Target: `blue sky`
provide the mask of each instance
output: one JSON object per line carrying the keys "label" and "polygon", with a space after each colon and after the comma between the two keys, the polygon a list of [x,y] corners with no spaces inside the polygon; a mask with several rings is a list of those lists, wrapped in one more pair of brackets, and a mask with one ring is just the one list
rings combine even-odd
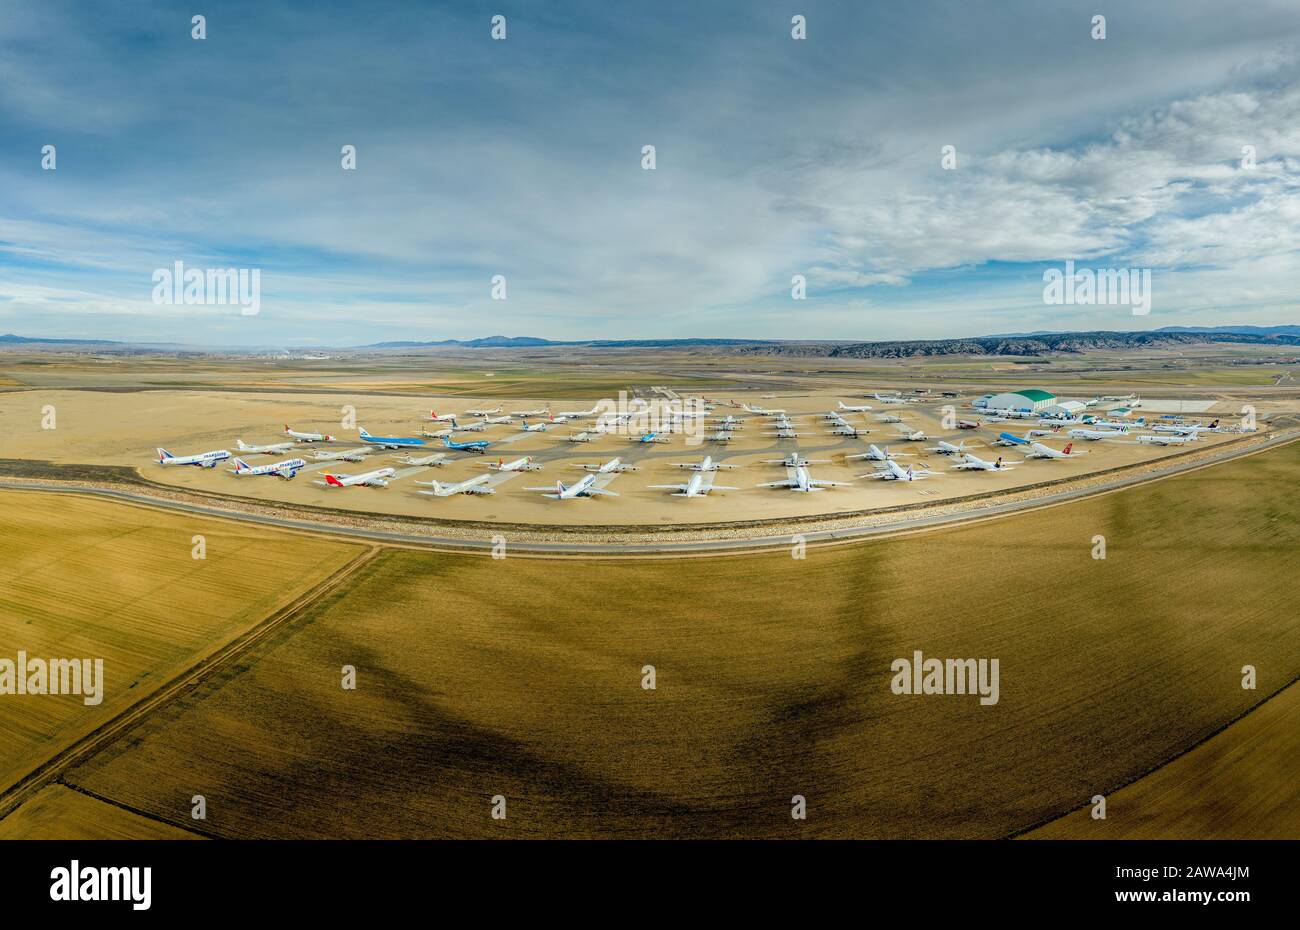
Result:
{"label": "blue sky", "polygon": [[[568,338],[730,337],[856,339],[936,338],[1016,331],[1295,322],[1300,280],[1300,21],[1291,2],[1256,0],[1235,9],[1189,0],[1115,4],[1014,0],[991,3],[491,3],[226,3],[182,9],[179,4],[9,4],[0,20],[0,333],[223,345],[354,345],[390,339],[469,338],[497,333]],[[1127,306],[1045,306],[1042,273],[1070,259],[1082,266],[1152,268],[1152,314],[1135,317]],[[230,306],[159,306],[152,301],[154,269],[187,266],[261,269],[261,313],[246,317]],[[808,39],[790,39],[791,14],[807,16]],[[792,275],[806,275],[808,300],[790,300]],[[190,16],[206,14],[208,38],[192,40]],[[357,171],[341,170],[342,145],[357,146]],[[509,38],[491,41],[490,18],[505,15]],[[57,171],[41,170],[43,145],[57,146]],[[641,170],[641,147],[656,145],[657,169]],[[1093,14],[1107,15],[1105,41],[1090,37]],[[491,278],[505,275],[508,299],[491,300]],[[942,146],[957,148],[956,170],[940,167]],[[1256,168],[1241,167],[1243,145],[1256,147]]]}

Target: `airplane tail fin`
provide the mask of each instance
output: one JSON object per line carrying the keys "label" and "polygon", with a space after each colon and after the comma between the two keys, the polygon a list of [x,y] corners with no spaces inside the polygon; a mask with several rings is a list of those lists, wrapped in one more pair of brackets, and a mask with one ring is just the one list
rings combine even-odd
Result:
{"label": "airplane tail fin", "polygon": [[567,489],[563,482],[557,479],[556,486],[556,493],[558,494],[562,493]]}
{"label": "airplane tail fin", "polygon": [[1073,443],[1068,443],[1063,450],[1063,454],[1067,456],[1071,454]]}
{"label": "airplane tail fin", "polygon": [[234,461],[235,466],[237,470],[244,470],[250,467],[247,463],[242,460],[242,458],[236,457]]}
{"label": "airplane tail fin", "polygon": [[363,427],[358,426],[358,432],[359,436],[367,439],[370,435],[367,430]]}
{"label": "airplane tail fin", "polygon": [[237,448],[242,451],[246,449],[246,447],[242,440],[243,439],[237,439]]}
{"label": "airplane tail fin", "polygon": [[160,447],[156,449],[160,461],[164,461],[173,458],[174,456],[166,450]]}
{"label": "airplane tail fin", "polygon": [[342,482],[332,474],[326,473],[323,476],[328,485],[342,487]]}

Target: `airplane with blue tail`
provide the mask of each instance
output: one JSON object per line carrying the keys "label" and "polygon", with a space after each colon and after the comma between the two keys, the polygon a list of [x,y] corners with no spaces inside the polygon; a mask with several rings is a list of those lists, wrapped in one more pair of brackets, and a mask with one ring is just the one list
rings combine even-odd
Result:
{"label": "airplane with blue tail", "polygon": [[451,439],[450,436],[442,436],[443,442],[446,447],[453,450],[471,452],[479,454],[484,454],[491,442],[487,440],[479,440],[467,442],[458,442]]}
{"label": "airplane with blue tail", "polygon": [[359,438],[363,442],[383,448],[400,449],[405,447],[424,446],[426,442],[422,439],[413,437],[383,437],[373,436],[363,427],[358,427]]}

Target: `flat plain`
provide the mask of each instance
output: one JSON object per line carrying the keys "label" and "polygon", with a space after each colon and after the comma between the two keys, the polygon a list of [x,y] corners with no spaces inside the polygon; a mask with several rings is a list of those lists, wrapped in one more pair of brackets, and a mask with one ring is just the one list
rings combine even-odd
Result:
{"label": "flat plain", "polygon": [[[69,782],[164,819],[180,818],[194,791],[210,798],[209,829],[221,836],[736,836],[999,837],[1060,816],[1174,759],[1300,675],[1300,633],[1289,614],[1300,584],[1290,567],[1299,535],[1293,485],[1300,472],[1300,443],[1269,452],[1116,493],[969,526],[811,552],[802,561],[787,554],[632,562],[505,559],[392,550],[369,563],[349,591],[320,605],[230,668],[145,721],[135,733],[68,774]],[[926,656],[1000,659],[1000,701],[983,707],[974,696],[905,696],[890,692],[890,662],[920,649]],[[357,690],[340,688],[340,667],[357,667]],[[794,795],[808,799],[807,821],[789,817]],[[488,816],[496,794],[510,805],[504,822]],[[1240,686],[1246,663],[1258,668],[1257,690]],[[1267,786],[1294,799],[1294,779]],[[1092,558],[1098,534],[1107,539],[1106,559]],[[655,666],[656,688],[642,688],[646,666]]]}

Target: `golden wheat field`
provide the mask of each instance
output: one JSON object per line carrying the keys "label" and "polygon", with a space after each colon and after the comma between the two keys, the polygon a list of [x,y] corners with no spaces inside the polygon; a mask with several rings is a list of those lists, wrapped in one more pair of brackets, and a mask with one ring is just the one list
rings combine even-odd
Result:
{"label": "golden wheat field", "polygon": [[162,822],[138,815],[113,804],[96,799],[59,784],[51,784],[42,789],[0,822],[0,840],[33,839],[97,840],[118,839],[196,839],[196,834]]}
{"label": "golden wheat field", "polygon": [[[1300,630],[1292,619],[1300,584],[1294,570],[1300,443],[1098,498],[964,527],[809,552],[803,561],[784,554],[633,562],[490,558],[390,550],[368,564],[348,591],[317,605],[217,676],[149,718],[137,731],[66,775],[69,783],[181,824],[193,792],[209,798],[208,830],[220,836],[736,836],[999,837],[1056,818],[1176,757],[1296,678],[1300,670]],[[933,657],[998,658],[1000,700],[984,707],[976,697],[892,694],[890,664],[915,650]],[[1273,800],[1294,799],[1295,784],[1286,778],[1260,786]],[[1248,663],[1258,668],[1258,689],[1242,690],[1240,669]],[[807,800],[807,821],[789,816],[795,794]],[[357,668],[357,690],[339,684],[343,665]],[[490,818],[492,797],[508,802],[507,819]],[[1106,538],[1106,559],[1093,559],[1096,536]],[[654,666],[655,688],[643,688],[646,666]],[[1171,823],[1171,836],[1197,828]]]}
{"label": "golden wheat field", "polygon": [[[15,661],[20,650],[29,657],[103,659],[103,702],[89,706],[77,695],[8,694],[0,697],[0,787],[7,787],[41,763],[306,590],[355,555],[359,547],[93,499],[22,491],[0,491],[0,657]],[[205,559],[194,559],[195,536],[204,537]]]}
{"label": "golden wheat field", "polygon": [[1142,778],[1108,798],[1105,820],[1092,818],[1092,804],[1028,833],[1026,838],[1153,839],[1174,836],[1220,839],[1293,839],[1300,835],[1300,808],[1295,781],[1296,762],[1300,757],[1300,685],[1293,685],[1180,758]]}

